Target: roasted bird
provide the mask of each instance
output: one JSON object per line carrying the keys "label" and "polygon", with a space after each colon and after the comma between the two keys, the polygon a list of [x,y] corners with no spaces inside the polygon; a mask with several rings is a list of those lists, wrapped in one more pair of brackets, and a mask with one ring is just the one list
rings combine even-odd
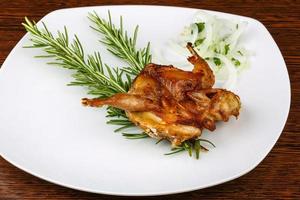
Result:
{"label": "roasted bird", "polygon": [[203,129],[205,128],[211,131],[215,130],[215,121],[228,121],[231,115],[238,117],[241,105],[239,97],[233,93],[224,89],[218,89],[212,88],[215,82],[215,78],[213,73],[206,61],[197,54],[190,43],[186,45],[192,55],[187,60],[194,65],[193,71],[183,71],[171,65],[165,66],[166,65],[148,64],[135,79],[128,93],[120,93],[106,99],[82,99],[82,104],[94,107],[100,107],[104,105],[108,105],[125,110],[126,114],[130,120],[145,131],[149,136],[160,139],[166,139],[170,141],[174,147],[187,140],[199,138]]}

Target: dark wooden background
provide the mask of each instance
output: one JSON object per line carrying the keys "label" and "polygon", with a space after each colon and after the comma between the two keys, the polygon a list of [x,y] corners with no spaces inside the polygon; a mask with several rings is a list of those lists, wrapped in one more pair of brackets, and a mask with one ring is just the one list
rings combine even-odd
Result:
{"label": "dark wooden background", "polygon": [[[300,199],[300,147],[299,143],[300,139],[300,39],[300,1],[256,1],[252,0],[236,1],[198,1],[188,0],[182,1],[176,0],[172,1],[142,0],[138,2],[127,0],[109,0],[99,1],[91,0],[87,1],[73,0],[57,0],[53,1],[45,0],[0,0],[0,66],[2,64],[9,53],[25,32],[21,25],[25,15],[37,21],[51,11],[62,8],[95,5],[126,4],[144,4],[167,5],[189,7],[207,9],[247,16],[258,19],[268,28],[281,50],[286,62],[290,76],[292,91],[292,99],[291,108],[288,120],[284,130],[279,140],[271,152],[257,168],[242,177],[224,184],[209,188],[192,192],[161,197],[167,199],[183,199],[187,200],[206,199]],[[39,179],[20,170],[10,164],[0,157],[0,199],[96,199],[132,199],[129,197],[119,197],[93,194],[73,190],[55,185]],[[160,197],[148,197],[144,199],[152,199]]]}

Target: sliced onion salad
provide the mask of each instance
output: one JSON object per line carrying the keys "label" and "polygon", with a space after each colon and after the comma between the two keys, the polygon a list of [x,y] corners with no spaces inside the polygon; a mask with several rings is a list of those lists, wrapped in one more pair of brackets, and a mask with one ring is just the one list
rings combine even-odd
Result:
{"label": "sliced onion salad", "polygon": [[212,69],[216,77],[216,86],[228,89],[232,89],[235,87],[238,75],[249,66],[249,57],[251,54],[240,43],[240,37],[246,28],[247,24],[246,22],[238,21],[227,19],[219,18],[202,11],[200,11],[194,16],[190,25],[184,28],[180,35],[175,39],[169,41],[166,48],[159,51],[156,49],[154,52],[154,58],[163,64],[171,63],[177,67],[187,67],[191,65],[187,61],[187,57],[190,55],[186,48],[187,42],[191,42],[198,53],[201,57],[205,58]]}

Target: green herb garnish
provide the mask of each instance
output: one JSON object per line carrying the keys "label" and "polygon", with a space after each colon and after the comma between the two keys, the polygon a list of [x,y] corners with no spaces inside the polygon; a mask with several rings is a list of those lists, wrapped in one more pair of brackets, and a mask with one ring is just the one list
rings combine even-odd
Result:
{"label": "green herb garnish", "polygon": [[230,59],[233,61],[235,66],[240,66],[241,65],[240,61],[234,58]]}
{"label": "green herb garnish", "polygon": [[221,64],[221,60],[219,58],[215,57],[213,57],[213,62],[214,60],[215,65],[220,66]]}
{"label": "green herb garnish", "polygon": [[205,23],[203,22],[199,22],[201,23],[194,23],[196,24],[198,29],[198,33],[202,32],[203,31],[205,27]]}
{"label": "green herb garnish", "polygon": [[195,140],[185,141],[181,146],[172,148],[171,151],[171,152],[164,154],[166,155],[170,155],[184,151],[187,151],[190,157],[194,154],[192,153],[195,152],[196,160],[197,158],[198,160],[201,149],[205,151],[207,151],[207,149],[199,143],[201,142],[205,142],[215,147],[215,145],[211,142],[209,140],[203,139],[197,139]]}
{"label": "green herb garnish", "polygon": [[194,43],[195,46],[200,46],[198,45],[202,44],[205,39],[206,38],[200,38],[202,39],[197,39]]}
{"label": "green herb garnish", "polygon": [[[33,44],[25,47],[30,48],[42,48],[47,55],[38,56],[39,58],[48,57],[52,57],[55,61],[47,63],[60,66],[74,71],[73,77],[76,81],[72,81],[69,85],[84,86],[88,88],[88,93],[99,98],[106,98],[118,93],[123,93],[128,91],[132,82],[132,78],[128,75],[123,75],[124,72],[118,68],[112,68],[107,65],[102,63],[99,52],[95,52],[91,55],[85,55],[83,48],[77,36],[75,34],[73,41],[70,41],[66,26],[63,32],[58,31],[56,37],[49,31],[44,23],[42,22],[43,28],[39,29],[35,22],[31,22],[26,17],[23,25],[28,32],[32,34],[30,39]],[[123,120],[110,120],[106,123],[122,126],[118,130],[134,126],[132,122],[129,121],[124,111],[110,106],[107,109],[107,117],[113,117],[122,118]],[[127,124],[123,124],[125,120]]]}
{"label": "green herb garnish", "polygon": [[227,55],[230,49],[230,44],[226,44],[224,47],[225,53],[224,51],[225,55]]}

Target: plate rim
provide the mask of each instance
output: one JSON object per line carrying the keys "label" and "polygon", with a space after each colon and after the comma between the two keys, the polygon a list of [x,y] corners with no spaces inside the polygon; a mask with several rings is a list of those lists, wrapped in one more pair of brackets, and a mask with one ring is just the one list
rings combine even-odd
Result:
{"label": "plate rim", "polygon": [[[166,190],[163,192],[147,192],[149,193],[141,192],[143,193],[135,192],[115,192],[106,190],[96,189],[92,189],[81,187],[73,186],[72,184],[64,183],[52,179],[38,173],[36,173],[27,168],[20,165],[12,159],[10,159],[0,152],[0,156],[9,163],[23,171],[38,178],[51,183],[64,187],[80,191],[93,193],[98,194],[110,195],[119,196],[157,196],[189,192],[202,189],[207,188],[225,183],[238,178],[250,172],[254,169],[267,157],[274,147],[278,140],[282,134],[287,121],[289,116],[291,104],[291,85],[290,78],[285,60],[280,49],[278,45],[271,34],[263,23],[256,19],[251,17],[213,10],[201,9],[197,8],[176,6],[160,5],[149,5],[127,4],[125,5],[111,5],[89,6],[78,7],[64,8],[51,11],[41,18],[38,22],[40,22],[44,19],[50,15],[57,12],[61,12],[74,10],[85,9],[101,8],[106,7],[109,9],[109,7],[151,7],[155,9],[156,7],[160,7],[172,9],[179,9],[196,10],[208,12],[212,12],[218,14],[224,14],[229,15],[233,17],[239,17],[246,18],[253,21],[258,24],[264,28],[279,51],[284,65],[285,75],[287,75],[288,89],[288,108],[283,119],[284,122],[281,128],[280,133],[274,141],[270,148],[265,155],[258,159],[258,162],[252,165],[241,172],[233,176],[219,180],[207,185],[198,187],[192,187],[186,188],[179,190]],[[13,48],[5,59],[0,68],[0,77],[1,75],[1,71],[3,71],[3,66],[5,66],[8,59],[22,42],[30,34],[26,32]]]}

